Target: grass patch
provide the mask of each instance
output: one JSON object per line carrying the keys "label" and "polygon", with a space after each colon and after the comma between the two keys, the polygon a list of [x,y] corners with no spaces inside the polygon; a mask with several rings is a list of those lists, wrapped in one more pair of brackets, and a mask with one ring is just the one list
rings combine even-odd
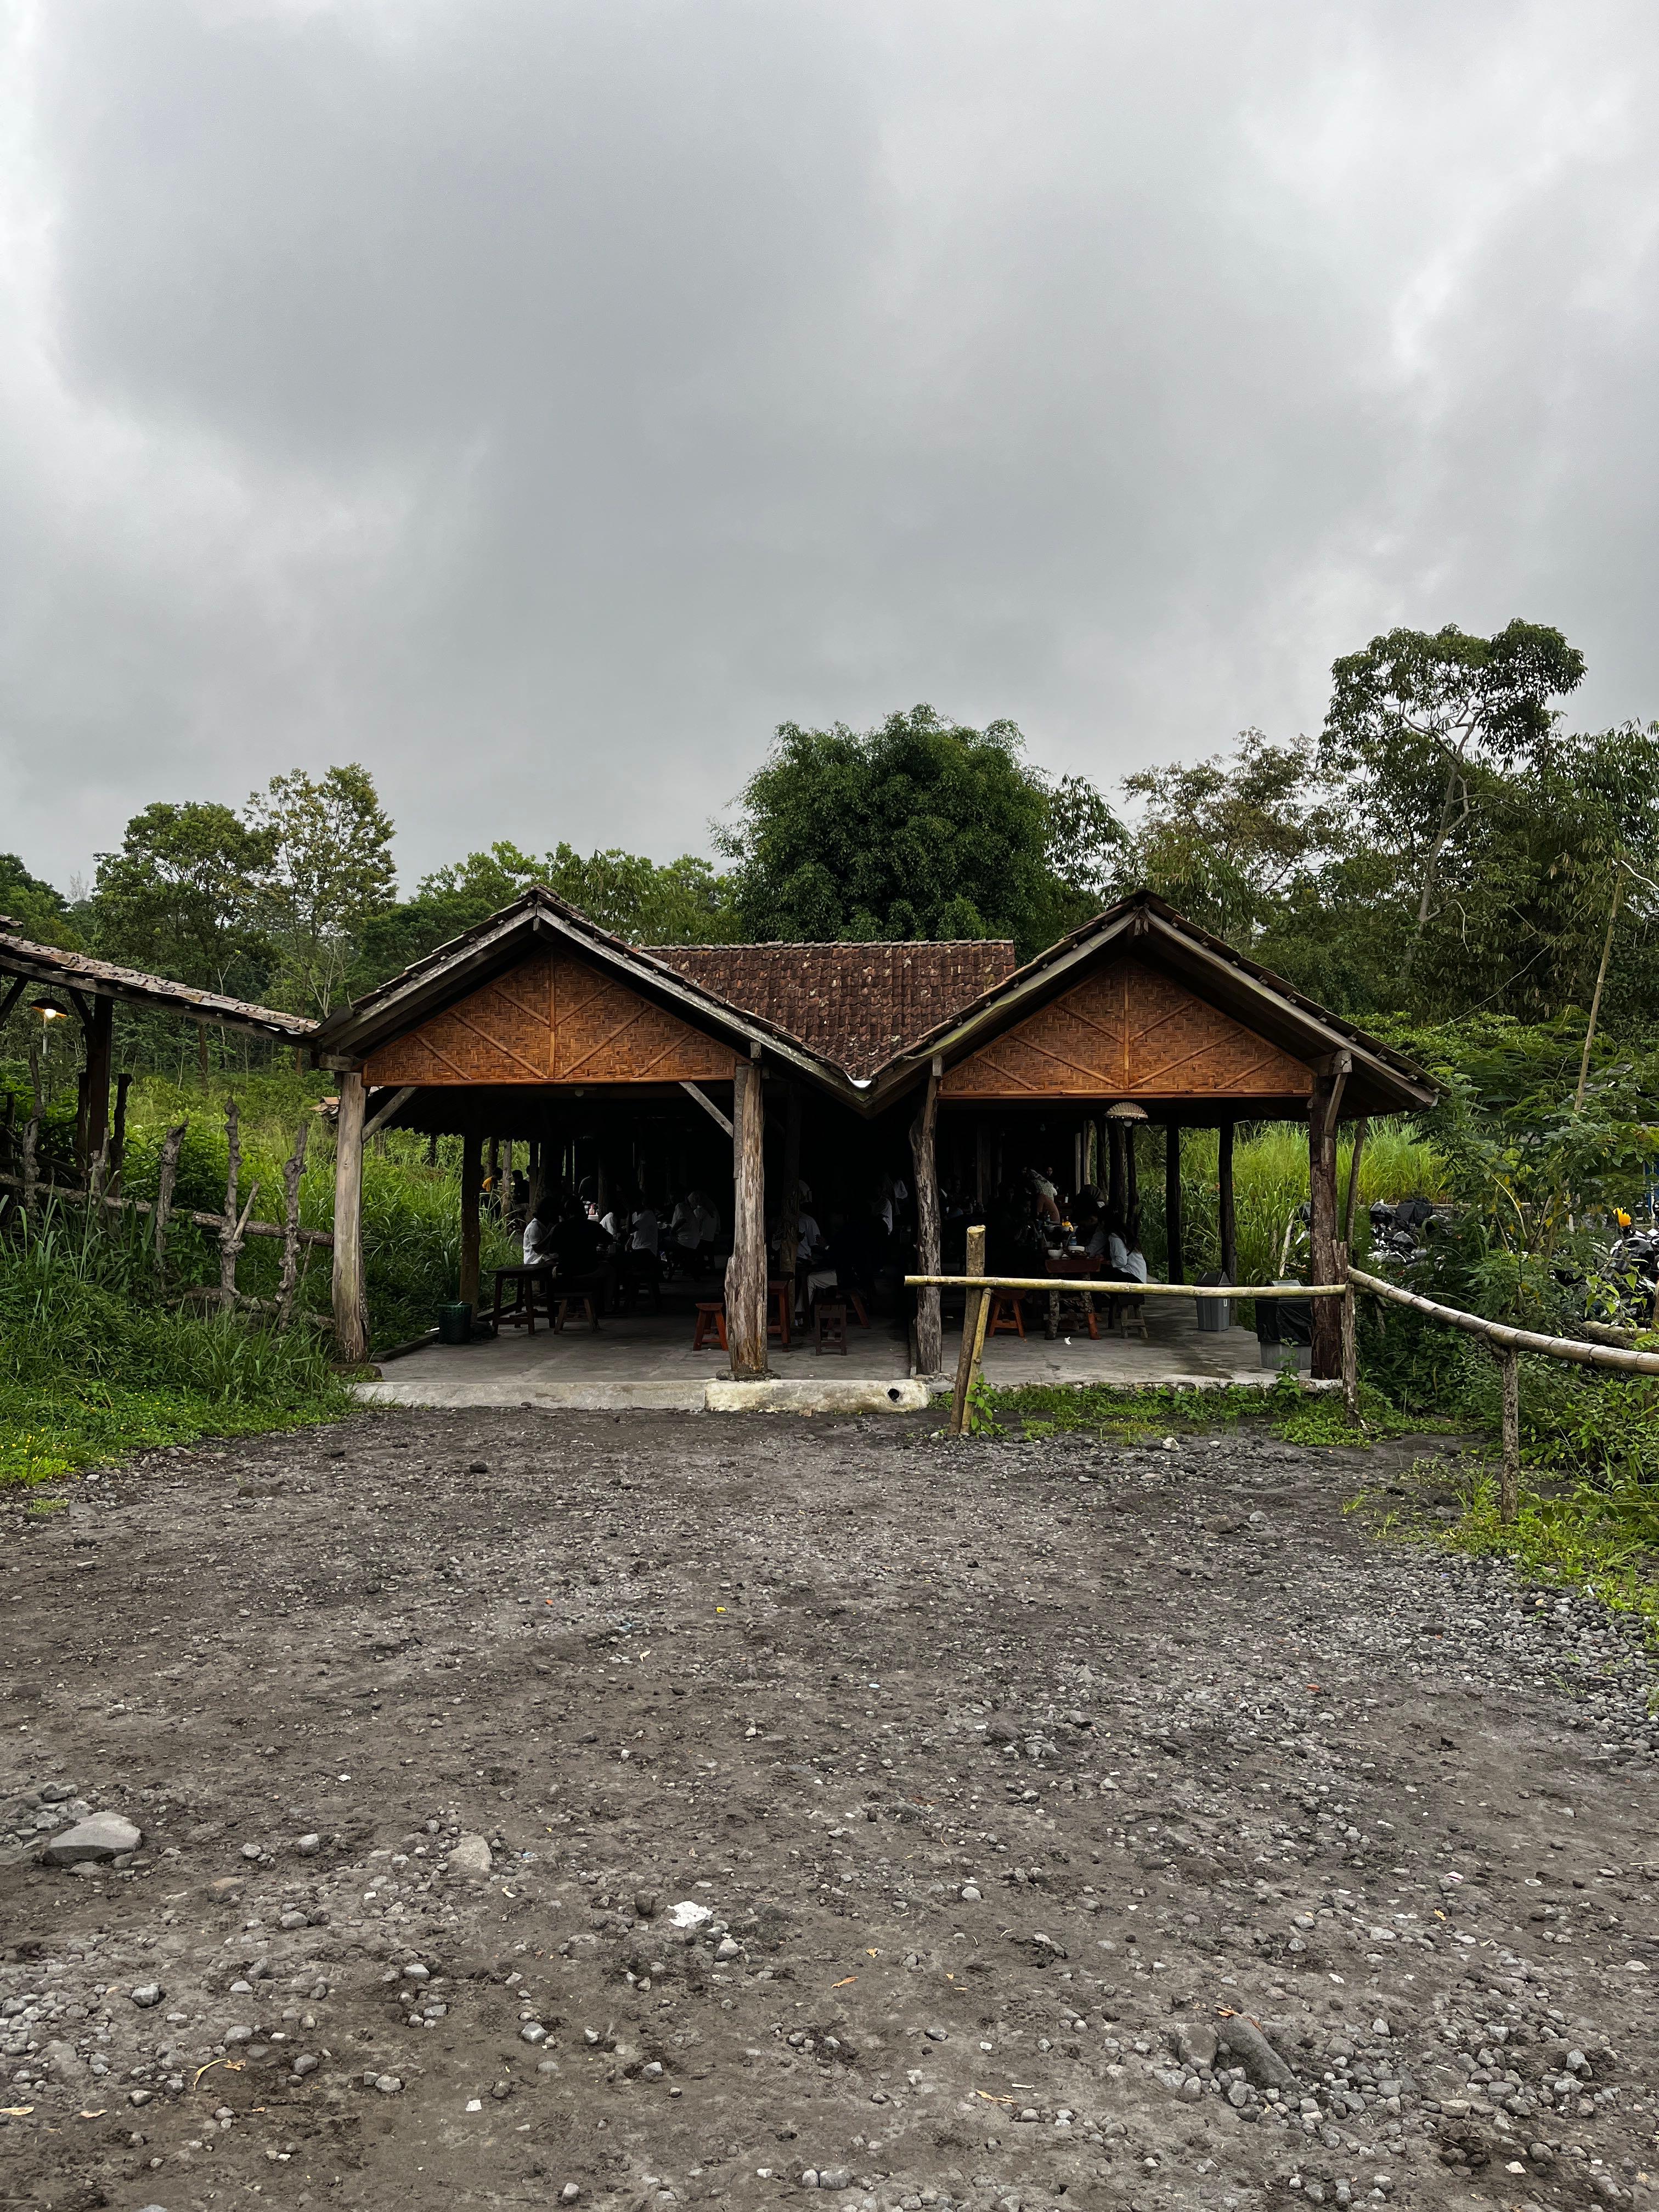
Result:
{"label": "grass patch", "polygon": [[[1659,1653],[1659,1490],[1628,1475],[1606,1486],[1582,1479],[1554,1487],[1522,1488],[1516,1522],[1506,1528],[1499,1519],[1497,1470],[1485,1460],[1457,1466],[1437,1457],[1416,1462],[1407,1483],[1420,1495],[1406,1506],[1378,1512],[1374,1533],[1508,1559],[1528,1582],[1591,1594],[1613,1612],[1639,1618],[1651,1647]],[[1443,1523],[1424,1517],[1424,1492],[1455,1498],[1458,1517]],[[1356,1505],[1381,1504],[1370,1494],[1362,1494]]]}
{"label": "grass patch", "polygon": [[256,1433],[333,1419],[352,1408],[343,1389],[300,1406],[212,1398],[194,1389],[131,1388],[66,1376],[50,1382],[0,1382],[0,1486],[41,1483],[118,1462],[136,1451],[197,1442],[204,1437]]}
{"label": "grass patch", "polygon": [[1287,1376],[1264,1389],[1232,1385],[1216,1389],[1166,1388],[1135,1389],[1102,1385],[1034,1385],[994,1389],[981,1385],[972,1407],[974,1433],[1000,1434],[1016,1431],[1028,1437],[1081,1431],[1125,1442],[1188,1435],[1254,1422],[1286,1440],[1309,1445],[1351,1447],[1423,1425],[1401,1415],[1376,1390],[1362,1389],[1361,1409],[1364,1427],[1358,1435],[1349,1427],[1340,1397],[1332,1393],[1308,1394]]}

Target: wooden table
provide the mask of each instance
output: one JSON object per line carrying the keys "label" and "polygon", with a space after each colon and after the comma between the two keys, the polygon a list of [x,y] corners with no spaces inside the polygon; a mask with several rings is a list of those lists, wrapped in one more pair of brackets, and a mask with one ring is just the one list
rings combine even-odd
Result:
{"label": "wooden table", "polygon": [[[535,1331],[537,1293],[540,1290],[544,1312],[551,1326],[554,1264],[551,1258],[545,1261],[516,1263],[494,1268],[494,1299],[490,1322],[497,1335],[504,1326],[524,1324],[532,1334]],[[503,1310],[503,1290],[510,1284],[514,1290],[514,1304]]]}

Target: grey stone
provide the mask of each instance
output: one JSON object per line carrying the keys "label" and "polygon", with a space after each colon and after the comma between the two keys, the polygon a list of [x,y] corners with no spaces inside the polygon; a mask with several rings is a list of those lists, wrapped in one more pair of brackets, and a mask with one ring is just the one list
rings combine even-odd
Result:
{"label": "grey stone", "polygon": [[131,2002],[141,2008],[149,2008],[158,2004],[164,1992],[157,1984],[149,1983],[137,1986],[131,1992]]}
{"label": "grey stone", "polygon": [[546,2040],[547,2030],[538,2021],[527,2021],[520,2028],[520,2039],[532,2046]]}
{"label": "grey stone", "polygon": [[263,1855],[262,1847],[256,1843],[249,1842],[243,1844],[240,1848],[240,1855],[245,1860],[252,1862],[258,1860]]}
{"label": "grey stone", "polygon": [[963,1885],[959,1893],[962,1901],[970,1903],[981,1901],[981,1892],[975,1884]]}
{"label": "grey stone", "polygon": [[488,1840],[481,1835],[468,1834],[461,1836],[452,1848],[448,1856],[447,1865],[449,1873],[468,1879],[485,1879],[493,1870],[493,1856]]}
{"label": "grey stone", "polygon": [[1219,2042],[1244,2072],[1248,2080],[1258,2089],[1274,2087],[1283,2090],[1297,2086],[1294,2072],[1255,2022],[1240,2014],[1225,2021],[1219,2032]]}
{"label": "grey stone", "polygon": [[80,2085],[88,2078],[87,2067],[71,2043],[59,2039],[47,2042],[41,2055],[47,2070],[57,2080],[68,2086]]}
{"label": "grey stone", "polygon": [[718,1960],[729,1961],[738,1957],[740,1954],[740,1947],[730,1936],[722,1938],[716,1949],[715,1956]]}
{"label": "grey stone", "polygon": [[404,2086],[401,2077],[390,2074],[382,2074],[375,2079],[374,2086],[379,2093],[390,2095],[400,2093]]}
{"label": "grey stone", "polygon": [[143,1840],[143,1832],[133,1822],[117,1814],[94,1814],[54,1837],[45,1847],[42,1857],[47,1865],[66,1867],[110,1860],[137,1850]]}
{"label": "grey stone", "polygon": [[321,1841],[319,1834],[310,1832],[298,1838],[296,1848],[301,1856],[315,1856],[320,1851]]}

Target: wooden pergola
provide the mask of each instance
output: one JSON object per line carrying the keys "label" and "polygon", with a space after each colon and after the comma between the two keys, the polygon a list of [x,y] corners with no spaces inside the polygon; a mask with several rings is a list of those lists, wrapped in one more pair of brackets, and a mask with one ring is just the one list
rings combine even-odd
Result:
{"label": "wooden pergola", "polygon": [[[40,1005],[46,1013],[76,1017],[83,1035],[83,1064],[80,1073],[76,1152],[82,1173],[110,1142],[114,1012],[118,1004],[202,1024],[208,1024],[298,1048],[309,1041],[316,1024],[309,1018],[236,1000],[94,957],[25,939],[8,917],[0,916],[0,1024],[22,1002]],[[126,1078],[117,1087],[116,1127],[117,1146]]]}
{"label": "wooden pergola", "polygon": [[[364,1135],[393,1123],[464,1139],[461,1297],[477,1304],[483,1139],[494,1133],[543,1140],[559,1129],[677,1115],[729,1139],[734,1220],[726,1305],[733,1375],[767,1373],[765,1138],[769,1091],[783,1121],[782,1242],[790,1253],[804,1119],[823,1142],[867,1143],[872,1130],[904,1128],[916,1194],[918,1273],[939,1272],[939,1147],[973,1159],[976,1196],[988,1199],[996,1135],[1060,1121],[1112,1165],[1115,1199],[1132,1197],[1137,1120],[1165,1128],[1171,1279],[1181,1279],[1180,1139],[1186,1127],[1220,1128],[1222,1260],[1234,1273],[1231,1154],[1237,1121],[1304,1121],[1310,1130],[1313,1279],[1331,1280],[1338,1248],[1336,1161],[1338,1122],[1407,1111],[1432,1101],[1432,1085],[1404,1057],[1323,1009],[1143,890],[1123,901],[1021,969],[1006,945],[631,947],[538,888],[319,1024],[307,1042],[313,1061],[339,1074],[334,1311],[343,1354],[366,1356],[368,1323],[360,1231]],[[918,1296],[917,1370],[936,1374],[943,1354],[938,1290]],[[1315,1373],[1338,1372],[1337,1318],[1316,1310]]]}

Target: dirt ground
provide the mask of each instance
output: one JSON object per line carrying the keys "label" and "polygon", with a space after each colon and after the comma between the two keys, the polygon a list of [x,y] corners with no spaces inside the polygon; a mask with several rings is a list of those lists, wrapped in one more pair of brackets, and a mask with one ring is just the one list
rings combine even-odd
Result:
{"label": "dirt ground", "polygon": [[[1140,1449],[1074,1438],[944,1444],[920,1422],[502,1413],[367,1415],[340,1427],[167,1455],[0,1511],[0,2202],[9,2207],[659,2205],[835,2201],[872,2209],[1644,2203],[1656,2146],[1655,1721],[1638,1647],[1593,1606],[1520,1589],[1504,1570],[1377,1536],[1344,1502],[1404,1464],[1232,1434]],[[41,1846],[86,1812],[125,1813],[143,1832],[131,1860],[71,1870],[42,1864]]]}

